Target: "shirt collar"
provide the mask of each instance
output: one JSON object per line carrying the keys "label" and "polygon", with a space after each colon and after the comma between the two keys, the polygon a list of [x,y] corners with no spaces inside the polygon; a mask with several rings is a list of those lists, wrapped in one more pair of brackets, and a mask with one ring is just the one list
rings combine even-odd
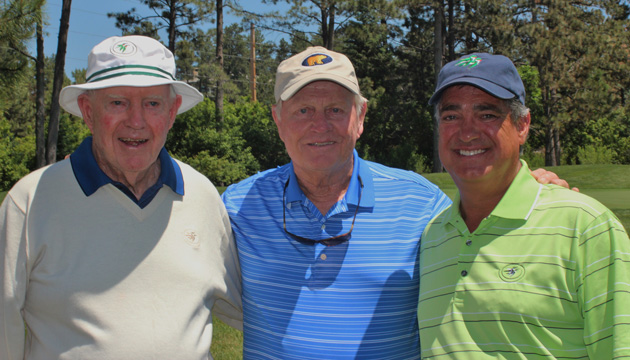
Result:
{"label": "shirt collar", "polygon": [[[512,219],[527,220],[534,208],[543,186],[536,181],[531,175],[527,164],[524,160],[520,160],[521,167],[508,189],[490,215],[503,218]],[[461,200],[459,191],[458,191],[452,205],[448,211],[451,213],[444,213],[448,218],[450,223],[454,225],[457,219],[461,217],[459,206]]]}
{"label": "shirt collar", "polygon": [[[114,184],[114,181],[107,176],[100,168],[97,163],[92,151],[92,137],[87,137],[81,144],[70,156],[70,160],[75,177],[81,188],[86,196],[90,196],[94,193],[101,187],[108,184]],[[161,172],[158,182],[167,185],[175,192],[180,195],[184,195],[184,185],[183,178],[180,167],[173,158],[172,159],[164,147],[159,153],[159,157],[161,164]]]}
{"label": "shirt collar", "polygon": [[504,218],[519,219],[527,220],[531,213],[544,185],[538,183],[531,175],[527,163],[521,159],[521,168],[512,182],[510,186],[491,214],[492,215]]}
{"label": "shirt collar", "polygon": [[[375,202],[374,197],[374,188],[372,174],[364,160],[359,158],[357,151],[353,149],[353,170],[348,190],[345,195],[345,199],[348,204],[358,205],[359,199],[359,188],[361,183],[363,184],[360,207],[373,207]],[[305,196],[298,184],[293,165],[291,161],[291,170],[289,173],[289,183],[286,192],[287,203],[298,201],[303,201]],[[359,174],[361,178],[361,182],[359,180]]]}

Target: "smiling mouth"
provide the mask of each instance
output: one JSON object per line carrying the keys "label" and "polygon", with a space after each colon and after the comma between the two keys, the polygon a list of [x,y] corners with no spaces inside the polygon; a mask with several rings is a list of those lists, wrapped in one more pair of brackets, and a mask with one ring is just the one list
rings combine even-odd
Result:
{"label": "smiling mouth", "polygon": [[119,138],[118,140],[126,144],[127,145],[134,146],[138,146],[149,141],[146,139],[141,139],[123,138]]}
{"label": "smiling mouth", "polygon": [[484,149],[479,149],[477,150],[459,150],[458,153],[463,156],[472,156],[484,153],[487,151]]}
{"label": "smiling mouth", "polygon": [[328,142],[319,142],[309,143],[309,145],[314,146],[326,146],[334,144],[333,140]]}

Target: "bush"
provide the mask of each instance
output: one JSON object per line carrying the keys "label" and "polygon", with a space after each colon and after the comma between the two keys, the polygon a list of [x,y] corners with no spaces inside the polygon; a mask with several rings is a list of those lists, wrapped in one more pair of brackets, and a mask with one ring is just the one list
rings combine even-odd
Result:
{"label": "bush", "polygon": [[178,116],[169,134],[166,147],[173,156],[186,162],[205,175],[216,185],[227,185],[241,180],[261,170],[274,167],[288,162],[288,157],[279,138],[268,106],[244,101],[235,104],[227,103],[224,109],[224,121],[216,122],[214,101],[206,99],[190,111]]}
{"label": "bush", "polygon": [[586,145],[586,146],[579,148],[577,154],[579,163],[583,165],[610,164],[614,164],[614,159],[617,155],[615,151],[603,145]]}
{"label": "bush", "polygon": [[22,137],[18,137],[10,131],[11,127],[9,121],[0,116],[0,191],[8,191],[18,180],[30,172],[30,169],[34,167],[35,159],[35,139],[34,135],[27,135]]}
{"label": "bush", "polygon": [[543,152],[525,152],[521,157],[522,159],[526,161],[530,169],[535,169],[543,167],[545,167],[545,156]]}

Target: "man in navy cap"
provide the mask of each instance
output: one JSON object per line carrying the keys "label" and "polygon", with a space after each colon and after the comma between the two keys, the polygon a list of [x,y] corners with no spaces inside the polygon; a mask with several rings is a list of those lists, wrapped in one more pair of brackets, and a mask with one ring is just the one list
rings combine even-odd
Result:
{"label": "man in navy cap", "polygon": [[529,110],[525,105],[525,90],[517,70],[506,56],[475,53],[448,64],[440,72],[436,90],[429,102],[434,105],[440,133],[439,146],[440,158],[459,190],[453,204],[428,225],[423,233],[420,254],[420,290],[418,313],[422,357],[434,359],[538,358],[543,359],[609,359],[630,357],[630,243],[624,228],[612,212],[594,199],[558,186],[538,184],[529,174],[527,164],[519,158],[519,148],[525,143],[530,124]]}

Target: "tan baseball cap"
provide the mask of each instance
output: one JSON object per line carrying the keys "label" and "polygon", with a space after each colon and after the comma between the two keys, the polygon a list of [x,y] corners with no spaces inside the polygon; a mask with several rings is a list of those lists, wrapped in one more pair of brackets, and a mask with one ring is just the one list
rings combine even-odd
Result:
{"label": "tan baseball cap", "polygon": [[360,90],[353,65],[347,57],[340,53],[332,51],[320,46],[315,47],[310,47],[299,53],[280,63],[277,70],[276,76],[275,91],[274,91],[276,102],[288,100],[290,98],[303,87],[314,81],[326,80],[335,82],[343,86],[355,94],[360,95]]}

